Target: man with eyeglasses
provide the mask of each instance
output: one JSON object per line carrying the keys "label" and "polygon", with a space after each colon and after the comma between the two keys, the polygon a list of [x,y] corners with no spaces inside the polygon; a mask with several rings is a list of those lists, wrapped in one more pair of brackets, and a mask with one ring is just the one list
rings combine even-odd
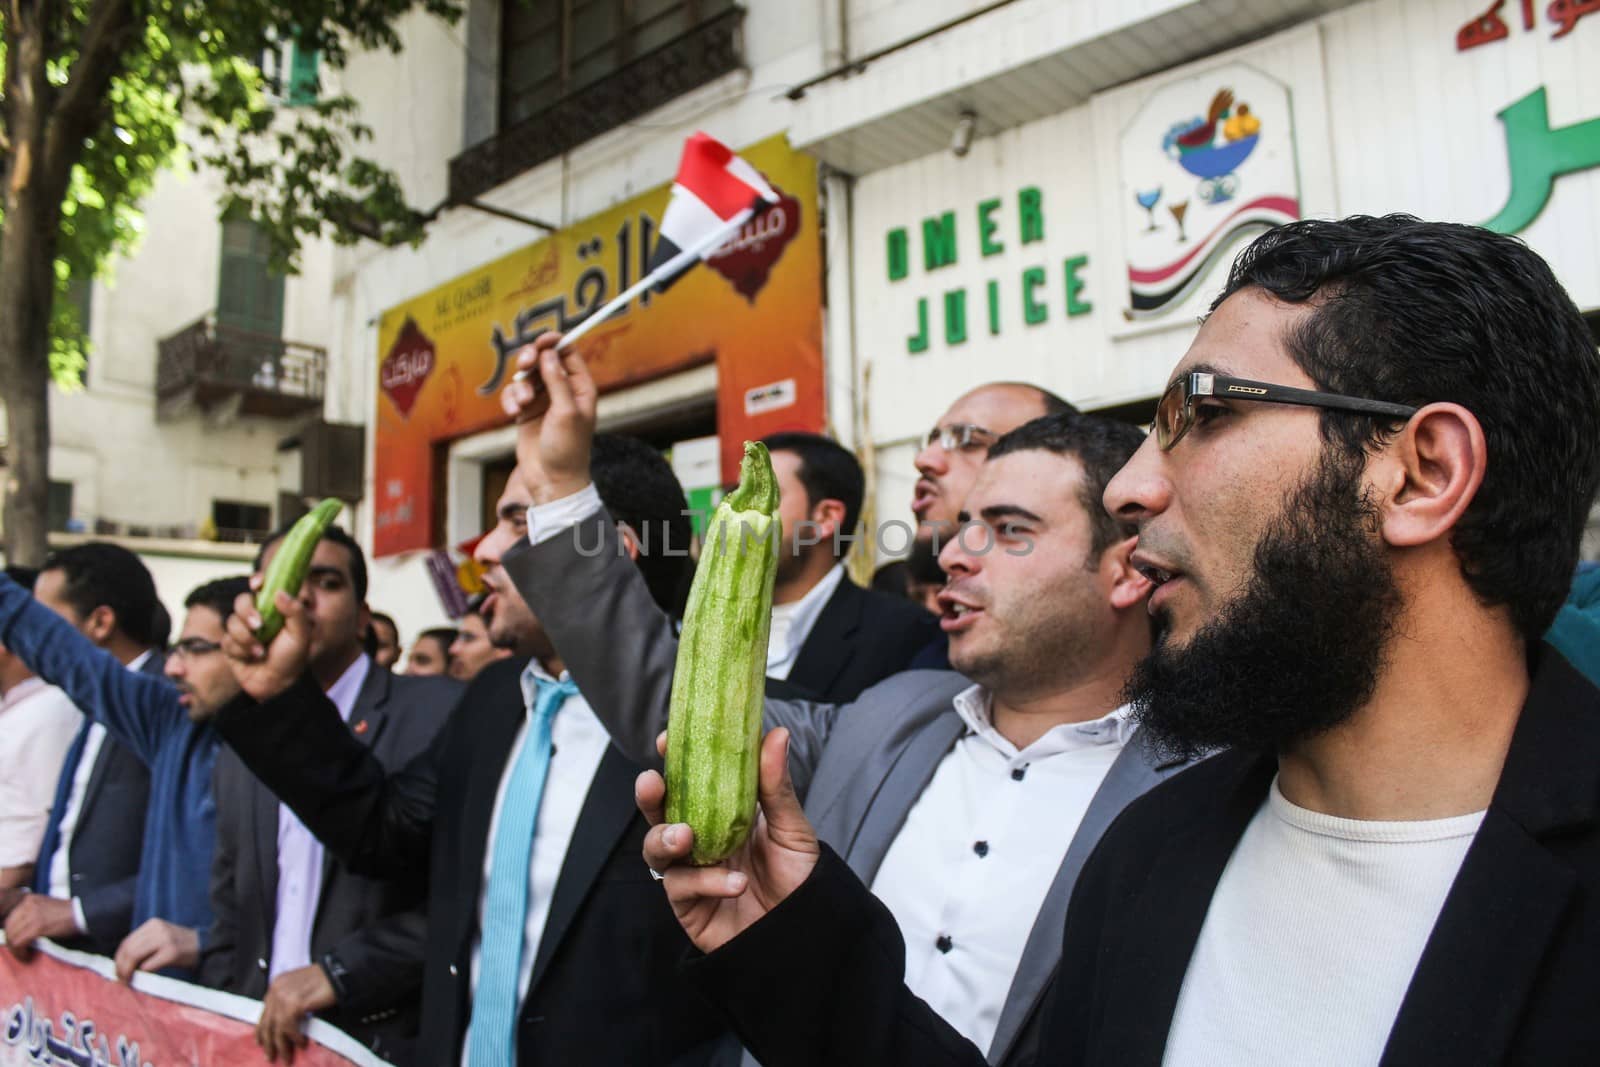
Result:
{"label": "man with eyeglasses", "polygon": [[[913,462],[918,473],[911,506],[917,525],[907,564],[916,581],[942,586],[945,577],[937,559],[942,548],[959,529],[959,514],[984,462],[988,450],[1001,436],[1038,417],[1078,411],[1070,402],[1038,386],[1016,382],[997,382],[979,386],[960,396],[927,433]],[[908,664],[913,669],[950,669],[947,638],[940,634]]]}
{"label": "man with eyeglasses", "polygon": [[[182,638],[164,668],[171,682],[130,668],[8,577],[0,579],[0,641],[44,680],[61,687],[75,705],[149,770],[148,798],[132,913],[132,931],[115,947],[117,969],[124,979],[135,970],[159,971],[176,977],[191,978],[198,959],[198,932],[211,922],[206,890],[215,833],[215,807],[211,793],[211,777],[219,740],[207,721],[218,705],[186,678],[201,637],[190,631],[201,608],[191,607]],[[25,900],[7,916],[5,930],[9,949],[27,959],[37,938],[58,935],[35,922]],[[147,606],[127,613],[144,621],[154,616]],[[98,797],[95,808],[119,803],[114,795]],[[190,605],[202,602],[208,586],[191,593]],[[49,563],[35,588],[46,596],[45,576],[52,571]],[[54,851],[47,839],[42,855]]]}
{"label": "man with eyeglasses", "polygon": [[[1105,490],[1107,510],[1140,529],[1135,563],[1157,586],[1149,605],[1161,634],[1129,685],[1140,722],[1174,752],[1225,749],[1132,803],[1086,865],[1065,923],[1061,969],[1043,1009],[1038,1064],[1238,1064],[1587,1063],[1600,1061],[1600,1020],[1592,1009],[1600,956],[1600,692],[1540,639],[1564,598],[1600,473],[1600,357],[1584,321],[1545,263],[1517,240],[1472,227],[1360,216],[1290,224],[1265,234],[1244,252],[1165,393],[1153,434]],[[681,920],[708,957],[691,966],[692,980],[779,1064],[983,1064],[899,982],[905,952],[887,915],[811,833],[773,764],[762,787],[767,830],[723,868],[682,868],[660,825],[645,844]],[[791,979],[821,968],[834,982]]]}

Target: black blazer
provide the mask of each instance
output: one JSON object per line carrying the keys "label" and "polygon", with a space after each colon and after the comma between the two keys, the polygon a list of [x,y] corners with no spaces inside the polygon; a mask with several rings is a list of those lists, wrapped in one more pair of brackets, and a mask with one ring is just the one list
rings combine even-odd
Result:
{"label": "black blazer", "polygon": [[[1600,1063],[1600,1015],[1592,1009],[1600,980],[1600,691],[1545,645],[1533,655],[1533,681],[1494,796],[1421,956],[1386,1044],[1384,1066]],[[1275,757],[1227,751],[1173,777],[1127,807],[1083,870],[1067,914],[1062,967],[1032,1024],[1038,1048],[1024,1063],[1123,1067],[1160,1064],[1184,976],[1219,878],[1278,769]],[[761,923],[688,969],[695,984],[730,1013],[740,1034],[767,1067],[804,1064],[984,1065],[983,1057],[903,986],[904,947],[892,918],[831,851],[804,885]]]}
{"label": "black blazer", "polygon": [[939,634],[936,618],[910,601],[865,589],[845,577],[819,614],[788,676],[788,681],[820,695],[825,703],[846,703],[877,682],[906,668],[915,655]]}
{"label": "black blazer", "polygon": [[[340,1004],[320,1015],[394,1062],[408,1062],[419,1024],[425,924],[419,887],[357,876],[328,854],[324,859],[322,884],[312,931],[312,963],[332,955],[326,966],[337,973]],[[235,753],[225,747],[219,751],[213,780],[217,803],[217,839],[211,873],[210,896],[214,921],[205,938],[200,973],[203,984],[258,1000],[267,995],[276,917],[278,799],[248,771]],[[390,772],[401,768],[431,743],[460,695],[460,684],[445,678],[408,678],[373,665],[352,708],[349,731]]]}
{"label": "black blazer", "polygon": [[[469,1017],[470,967],[489,821],[510,748],[525,716],[519,678],[523,664],[507,661],[491,665],[475,678],[433,744],[398,773],[386,774],[380,762],[345,729],[326,698],[308,678],[263,707],[243,696],[218,714],[218,729],[244,760],[352,870],[428,892],[427,953],[417,1063],[440,1065],[458,1063]],[[613,748],[603,758],[582,809],[553,897],[518,1026],[519,1064],[698,1064],[726,1051],[719,1024],[675,972],[688,943],[640,856],[646,825],[635,808],[631,787],[639,769]]]}
{"label": "black blazer", "polygon": [[[149,770],[142,761],[108,734],[103,740],[85,788],[82,810],[77,819],[68,859],[70,894],[81,902],[88,934],[60,941],[64,946],[110,957],[131,929],[149,790]],[[43,855],[43,844],[55,839],[65,809],[57,804],[50,813],[47,832],[36,864],[36,885],[47,885],[52,856]],[[158,678],[164,677],[165,653],[153,649],[138,672]],[[83,731],[93,725],[86,720]]]}
{"label": "black blazer", "polygon": [[[72,895],[81,901],[88,933],[82,937],[61,940],[66,947],[110,956],[130,931],[142,848],[149,789],[149,770],[137,757],[109,735],[103,740],[90,775],[68,855],[69,883]],[[37,864],[47,880],[51,856],[41,854]],[[52,810],[51,825],[58,827],[63,811]]]}

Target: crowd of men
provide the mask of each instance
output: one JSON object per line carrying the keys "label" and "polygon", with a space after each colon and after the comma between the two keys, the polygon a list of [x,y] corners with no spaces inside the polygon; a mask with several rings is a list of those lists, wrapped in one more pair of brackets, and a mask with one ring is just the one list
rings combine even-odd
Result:
{"label": "crowd of men", "polygon": [[250,575],[195,588],[172,642],[149,573],[129,551],[88,543],[0,579],[0,907],[9,951],[25,956],[41,937],[114,956],[119,974],[156,970],[264,1001],[257,1036],[267,1059],[291,1059],[314,1012],[398,1064],[971,1064],[1567,1063],[1600,1061],[1600,1025],[1586,1006],[1600,974],[1600,690],[1571,664],[1594,663],[1590,573],[1578,571],[1578,545],[1600,478],[1600,357],[1583,319],[1541,259],[1511,237],[1396,216],[1295,223],[1267,232],[1244,252],[1160,399],[1149,434],[1024,383],[993,382],[954,399],[916,455],[916,541],[892,595],[855,584],[843,563],[861,516],[865,481],[853,453],[820,434],[770,436],[782,527],[769,644],[758,822],[744,848],[718,866],[689,866],[692,829],[664,822],[661,768],[677,643],[694,566],[683,492],[662,456],[636,439],[595,433],[596,390],[580,356],[548,334],[522,353],[502,401],[517,430],[517,466],[475,551],[486,590],[454,627],[417,634],[405,657],[394,620],[371,611],[362,549],[338,526],[320,541],[299,596],[277,595],[285,629],[263,647]]}

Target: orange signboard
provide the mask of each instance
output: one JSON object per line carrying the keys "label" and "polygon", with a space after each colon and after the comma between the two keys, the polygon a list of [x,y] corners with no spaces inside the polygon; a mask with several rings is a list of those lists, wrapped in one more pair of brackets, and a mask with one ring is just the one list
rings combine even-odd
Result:
{"label": "orange signboard", "polygon": [[[515,350],[546,330],[569,330],[642,275],[671,186],[665,184],[387,311],[380,318],[374,478],[374,556],[433,547],[439,452],[455,439],[505,424],[496,394],[510,376]],[[754,219],[734,238],[662,293],[646,294],[577,343],[603,393],[713,361],[718,367],[718,420],[724,481],[734,481],[743,440],[786,429],[820,430],[824,415],[821,333],[822,266],[815,162],[778,136],[739,151],[782,195],[782,202]]]}

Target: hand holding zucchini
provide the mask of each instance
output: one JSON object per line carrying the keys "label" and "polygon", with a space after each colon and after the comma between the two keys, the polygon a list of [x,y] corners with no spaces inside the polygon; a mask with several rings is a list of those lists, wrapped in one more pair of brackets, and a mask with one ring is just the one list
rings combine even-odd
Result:
{"label": "hand holding zucchini", "polygon": [[779,538],[777,482],[766,447],[758,442],[745,442],[739,486],[719,503],[709,522],[687,604],[670,699],[665,777],[667,820],[688,824],[694,831],[693,863],[700,865],[715,863],[736,851],[751,830],[755,815],[766,659]]}
{"label": "hand holding zucchini", "polygon": [[343,507],[342,501],[328,497],[296,522],[285,536],[264,575],[254,603],[262,624],[255,632],[256,639],[265,647],[283,628],[284,619],[275,602],[275,594],[279,591],[287,592],[291,597],[298,596],[309,569],[312,557],[323,534]]}

